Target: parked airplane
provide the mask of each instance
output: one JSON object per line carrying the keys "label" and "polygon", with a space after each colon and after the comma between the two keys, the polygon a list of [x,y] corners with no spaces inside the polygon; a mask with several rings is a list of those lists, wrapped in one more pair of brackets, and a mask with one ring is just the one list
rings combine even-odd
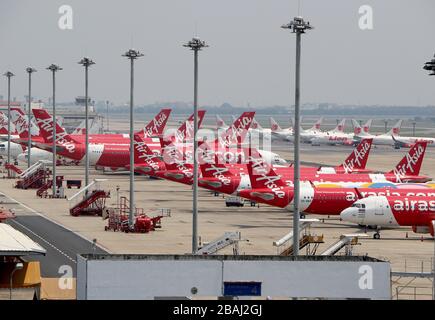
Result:
{"label": "parked airplane", "polygon": [[226,130],[229,127],[219,115],[214,116],[216,117],[216,128],[218,129],[222,129]]}
{"label": "parked airplane", "polygon": [[369,119],[361,128],[360,124],[354,120],[352,120],[352,121],[354,128],[354,133],[355,135],[359,135],[363,132],[367,134],[369,134],[370,128],[371,128],[372,120],[373,119]]}
{"label": "parked airplane", "polygon": [[[101,127],[100,129],[101,122],[95,119],[90,119],[90,122],[88,119],[89,131],[89,135],[99,134]],[[85,135],[86,133],[86,119],[82,121],[78,127],[71,132],[71,135]]]}
{"label": "parked airplane", "polygon": [[[273,137],[271,129],[263,128],[258,122],[255,118],[254,118],[248,131],[248,136],[249,138],[254,137],[263,138],[261,139],[269,138],[269,137],[273,138]],[[227,130],[229,127],[219,115],[216,115],[216,126],[218,130]],[[236,119],[233,115],[233,123]]]}
{"label": "parked airplane", "polygon": [[[266,167],[265,176],[260,180],[266,183],[271,183],[269,187],[253,189],[253,186],[259,185],[252,181],[252,174],[247,174],[241,169],[241,165],[227,165],[218,159],[219,155],[215,154],[214,161],[201,163],[200,167],[202,175],[198,182],[201,187],[214,191],[229,194],[238,194],[243,197],[256,201],[278,206],[290,206],[291,202],[285,203],[285,201],[291,201],[293,192],[293,184],[291,174],[289,178],[288,172],[282,172],[289,168],[277,167]],[[350,205],[360,197],[380,194],[408,194],[408,192],[423,193],[427,192],[419,189],[413,190],[413,185],[409,188],[401,190],[391,189],[391,193],[389,189],[395,187],[382,187],[378,189],[363,187],[359,189],[351,188],[316,188],[314,184],[319,182],[320,178],[313,178],[313,181],[306,181],[302,182],[300,207],[304,209],[307,213],[328,214],[339,214],[342,210]],[[336,184],[363,186],[369,182],[370,175],[348,174],[346,179],[342,174],[339,181],[335,180]],[[255,158],[251,162],[256,164],[264,162],[266,166],[267,164],[257,151]],[[177,179],[170,179],[178,182],[185,178],[180,170],[176,173]],[[330,206],[326,206],[329,200],[333,200],[337,202],[334,210]],[[279,179],[279,187],[285,187],[284,194],[278,192],[280,189],[274,189]],[[276,195],[270,194],[270,186],[277,192]],[[417,166],[410,165],[414,170],[418,170],[418,163]],[[307,178],[308,174],[303,174],[303,180]],[[334,178],[327,174],[329,180],[334,180]],[[358,179],[358,176],[365,176],[365,179]],[[351,180],[361,181],[357,184]],[[254,154],[255,150],[249,151]],[[409,158],[409,154],[404,159]],[[281,194],[281,198],[277,195]],[[279,198],[278,202],[274,202]]]}
{"label": "parked airplane", "polygon": [[[171,111],[171,109],[162,109],[148,124],[146,127],[137,133],[146,137],[158,136],[162,135]],[[28,130],[28,121],[27,117],[20,108],[11,108],[11,114],[12,120],[16,123],[17,129],[21,135],[19,139],[14,139],[14,142],[27,144],[28,133],[25,132]],[[89,134],[89,143],[99,143],[122,144],[129,145],[129,134]],[[32,120],[32,141],[43,143],[43,139],[39,133],[39,127],[36,131],[33,128],[35,125]],[[74,139],[83,143],[85,142],[85,134],[75,134]],[[45,117],[51,117],[45,109],[38,109],[40,114],[42,112],[46,113]]]}
{"label": "parked airplane", "polygon": [[[311,183],[303,183],[300,192],[300,200],[299,207],[304,213],[328,215],[337,215],[350,206],[359,199],[374,196],[409,196],[426,197],[430,196],[435,197],[435,190],[429,189],[417,188],[413,185],[408,188],[394,188],[390,187],[372,188],[317,188]],[[248,165],[248,171],[252,189],[239,189],[238,194],[240,196],[254,201],[274,206],[293,210],[293,201],[294,191],[293,186],[288,186],[275,169],[271,167],[265,162],[252,150],[252,158]]]}
{"label": "parked airplane", "polygon": [[[126,144],[125,141],[117,140],[113,143],[106,138],[102,138],[98,135],[89,145],[89,156],[90,164],[100,167],[118,168],[126,166],[129,162],[130,153],[129,152],[129,144]],[[56,127],[56,137],[57,151],[58,155],[80,162],[84,159],[85,149],[84,140],[82,135],[71,136],[64,131],[58,124]],[[34,145],[38,148],[51,152],[52,148],[52,118],[44,109],[34,109],[33,112],[37,123],[40,129],[43,142],[35,141]],[[159,138],[144,137],[147,143],[154,152],[160,152]],[[155,127],[155,119],[143,130],[144,136],[152,133]],[[163,129],[159,123],[159,131],[155,134],[161,134]],[[41,160],[32,155],[32,161]]]}
{"label": "parked airplane", "polygon": [[[160,145],[158,142],[158,138],[153,138],[151,137],[162,135],[171,110],[169,109],[162,109],[148,124],[145,128],[138,132],[139,135],[143,135],[152,148],[158,153],[160,149]],[[125,134],[89,134],[90,145],[101,144],[105,145],[118,146],[114,149],[123,149],[121,146],[128,149],[129,143],[129,139],[127,139]],[[32,148],[32,164],[40,160],[52,160],[52,153],[51,155],[52,146],[51,139],[48,135],[46,140],[40,135],[32,137],[32,144],[40,147],[38,148]],[[27,143],[28,135],[26,128],[28,125],[27,119],[19,108],[15,114],[18,122],[25,125],[19,127],[20,139],[13,140],[25,144]],[[84,145],[85,141],[85,135],[81,134],[71,135],[69,136],[77,143]],[[22,153],[22,150],[17,158],[21,161],[27,161],[27,153]],[[44,114],[45,119],[51,116],[44,110],[38,111]],[[77,162],[80,159],[70,159]],[[204,113],[200,112],[199,114],[203,117]],[[66,133],[62,127],[62,132]]]}
{"label": "parked airplane", "polygon": [[345,119],[343,119],[337,126],[335,129],[325,132],[320,133],[315,137],[311,139],[311,144],[314,146],[319,146],[323,144],[332,145],[354,145],[354,134],[350,133],[345,133],[344,131]]}
{"label": "parked airplane", "polygon": [[293,141],[293,136],[294,132],[292,127],[286,128],[287,129],[282,129],[278,123],[276,122],[274,118],[270,117],[269,119],[270,121],[271,131],[272,137],[279,140],[292,141]]}
{"label": "parked airplane", "polygon": [[[8,117],[2,112],[0,112],[0,135],[4,135],[7,139],[8,133],[8,122],[9,124]],[[16,135],[16,131],[15,127],[11,122],[10,127],[11,135]]]}
{"label": "parked airplane", "polygon": [[[357,201],[350,207],[342,211],[341,218],[345,221],[356,223],[360,225],[365,225],[376,226],[380,228],[391,228],[403,226],[411,226],[415,233],[428,233],[434,236],[435,208],[435,199],[434,195],[426,196],[409,195],[392,196],[384,195],[365,198]],[[374,238],[379,239],[380,235],[379,230],[375,233]]]}
{"label": "parked airplane", "polygon": [[398,137],[400,132],[400,129],[402,124],[402,120],[399,120],[392,128],[389,132],[383,134],[377,135],[373,135],[369,133],[362,129],[358,122],[356,120],[352,120],[354,126],[354,130],[361,133],[355,133],[354,138],[354,139],[358,141],[364,138],[372,138],[373,140],[373,144],[376,145],[387,145],[394,146],[395,144],[394,138]]}
{"label": "parked airplane", "polygon": [[393,138],[395,145],[396,148],[407,147],[409,147],[418,142],[422,141],[427,142],[428,146],[431,147],[435,146],[435,138],[425,137],[416,137],[398,136],[394,137],[393,135],[392,139]]}

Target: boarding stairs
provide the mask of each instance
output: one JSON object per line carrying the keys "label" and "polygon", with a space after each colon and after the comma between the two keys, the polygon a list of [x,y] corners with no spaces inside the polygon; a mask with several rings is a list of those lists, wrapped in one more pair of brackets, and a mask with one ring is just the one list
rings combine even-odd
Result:
{"label": "boarding stairs", "polygon": [[33,165],[28,168],[20,173],[19,176],[20,180],[18,180],[15,187],[21,189],[40,189],[43,185],[47,183],[48,177],[50,173],[48,167],[46,166],[51,165],[51,162],[42,160],[40,160]]}
{"label": "boarding stairs", "polygon": [[105,205],[106,199],[110,197],[110,192],[105,191],[100,187],[100,183],[107,179],[96,179],[79,191],[67,200],[70,202],[70,213],[72,216],[89,215],[97,215],[101,216],[103,212]]}
{"label": "boarding stairs", "polygon": [[[300,219],[299,229],[300,233],[303,233],[299,240],[299,249],[301,250],[306,247],[306,255],[314,255],[316,252],[319,245],[324,242],[323,239],[323,235],[319,236],[310,234],[310,228],[312,224],[319,221],[318,219]],[[277,247],[277,255],[287,256],[292,255],[294,250],[293,245],[293,231],[292,231],[277,241],[273,242],[273,246]]]}
{"label": "boarding stairs", "polygon": [[222,236],[208,243],[204,244],[196,253],[198,255],[206,255],[213,254],[233,244],[233,254],[236,255],[238,254],[238,244],[241,240],[241,232],[225,232]]}
{"label": "boarding stairs", "polygon": [[44,184],[37,190],[36,195],[39,197],[43,198],[47,198],[48,196],[48,191],[52,186],[52,180],[46,180],[48,181]]}
{"label": "boarding stairs", "polygon": [[14,174],[15,176],[15,174],[20,175],[22,172],[22,170],[13,164],[10,164],[6,163],[5,165],[5,169],[6,169],[13,172]]}
{"label": "boarding stairs", "polygon": [[351,256],[353,251],[353,246],[358,245],[359,243],[359,238],[364,237],[368,237],[368,235],[366,234],[345,234],[340,236],[340,239],[333,244],[323,252],[319,255],[324,256],[331,256],[336,254],[343,248],[345,248],[345,255],[347,256]]}

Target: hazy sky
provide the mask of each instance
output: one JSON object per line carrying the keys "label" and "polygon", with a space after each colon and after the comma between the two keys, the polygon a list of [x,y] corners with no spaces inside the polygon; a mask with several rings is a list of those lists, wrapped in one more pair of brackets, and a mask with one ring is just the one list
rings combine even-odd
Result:
{"label": "hazy sky", "polygon": [[[51,79],[46,67],[55,61],[65,69],[58,74],[58,101],[70,101],[77,95],[83,94],[83,68],[76,63],[86,54],[97,63],[91,70],[90,93],[96,100],[108,99],[120,104],[129,99],[129,63],[121,54],[132,46],[146,54],[136,64],[136,86],[135,103],[140,104],[167,101],[192,101],[192,53],[181,46],[196,33],[211,46],[200,53],[200,103],[218,105],[224,102],[240,105],[287,105],[293,102],[295,36],[279,27],[298,14],[298,1],[293,0],[86,0],[0,0],[0,71],[12,70],[15,74],[12,94],[22,100],[27,90],[27,76],[24,68],[30,64],[39,70],[34,76],[34,96],[45,99],[51,94]],[[435,77],[430,78],[422,68],[423,64],[432,57],[435,51],[435,0],[301,0],[301,14],[317,28],[303,36],[302,77],[302,102],[328,102],[362,104],[435,105]],[[374,29],[362,31],[358,28],[359,7],[366,4],[372,5],[374,13]],[[73,10],[73,30],[62,30],[58,28],[59,6],[69,4]],[[0,88],[0,94],[6,94],[6,81],[3,77]]]}

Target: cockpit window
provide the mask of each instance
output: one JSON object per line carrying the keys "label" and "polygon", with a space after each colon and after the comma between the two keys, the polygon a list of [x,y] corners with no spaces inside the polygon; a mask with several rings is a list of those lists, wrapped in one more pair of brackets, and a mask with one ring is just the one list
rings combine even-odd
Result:
{"label": "cockpit window", "polygon": [[366,205],[361,203],[355,203],[351,205],[353,206],[352,207],[360,208],[361,209],[365,209],[366,207]]}

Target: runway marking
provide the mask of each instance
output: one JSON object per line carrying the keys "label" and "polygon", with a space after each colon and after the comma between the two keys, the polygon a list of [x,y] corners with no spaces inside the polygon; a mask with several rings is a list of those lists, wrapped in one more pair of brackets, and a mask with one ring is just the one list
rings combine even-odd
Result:
{"label": "runway marking", "polygon": [[[15,201],[15,204],[18,204],[23,207],[41,217],[55,224],[60,227],[64,228],[64,229],[73,233],[84,240],[92,244],[94,243],[82,235],[75,232],[66,226],[63,225],[39,212],[19,201],[7,195],[2,192],[0,192],[0,196],[2,195],[13,201]],[[107,253],[111,254],[112,252],[103,246],[97,243],[95,245],[104,251],[108,252]]]}
{"label": "runway marking", "polygon": [[12,222],[18,225],[26,230],[44,242],[57,251],[64,256],[70,260],[74,263],[77,263],[77,261],[72,258],[67,254],[48,241],[44,238],[37,234],[33,231],[17,221],[16,222],[13,218],[9,221]]}

